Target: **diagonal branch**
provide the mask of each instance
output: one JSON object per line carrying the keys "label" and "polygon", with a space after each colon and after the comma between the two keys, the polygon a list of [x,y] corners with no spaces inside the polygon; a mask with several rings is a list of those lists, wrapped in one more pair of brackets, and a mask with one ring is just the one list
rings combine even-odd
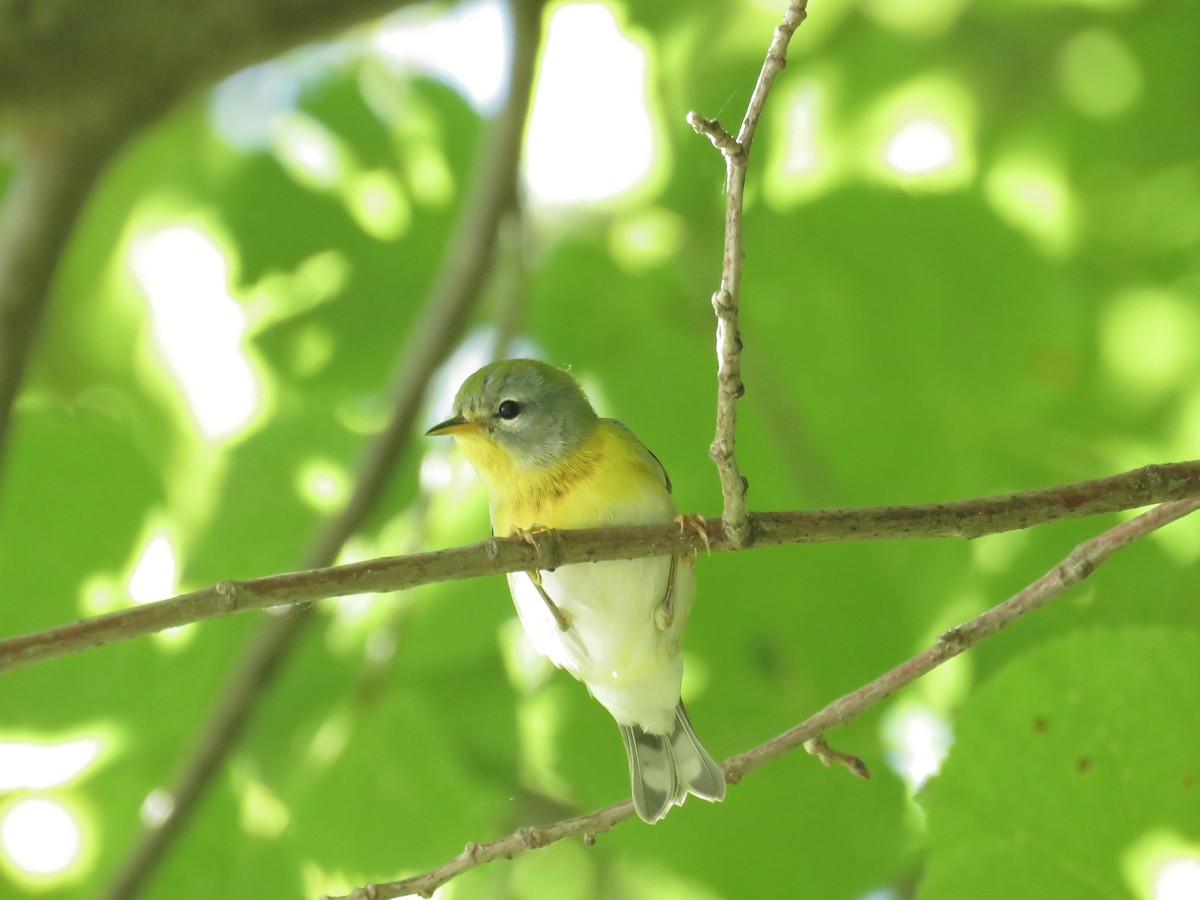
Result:
{"label": "diagonal branch", "polygon": [[121,143],[118,135],[89,130],[75,132],[29,125],[21,136],[21,154],[13,182],[9,185],[0,224],[0,475],[10,430],[13,406],[19,392],[32,345],[37,337],[53,276],[91,188]]}
{"label": "diagonal branch", "polygon": [[697,133],[708,136],[727,162],[726,209],[721,286],[711,299],[717,320],[718,387],[716,433],[709,452],[718,470],[723,496],[723,519],[726,533],[735,547],[745,547],[755,537],[746,501],[748,482],[741,473],[735,455],[735,430],[738,402],[744,393],[741,371],[741,340],[739,328],[740,289],[743,257],[742,222],[747,165],[751,147],[767,96],[777,76],[786,64],[786,50],[793,34],[806,17],[807,0],[791,0],[781,23],[776,29],[736,139],[722,128],[718,122],[690,112],[686,119]]}
{"label": "diagonal branch", "polygon": [[[1035,609],[1045,605],[1088,576],[1112,554],[1153,531],[1200,508],[1200,500],[1193,499],[1162,504],[1077,546],[1062,562],[1017,594],[977,617],[944,633],[933,646],[850,694],[843,696],[792,729],[758,746],[725,760],[721,765],[729,784],[736,784],[750,772],[832,729],[846,724],[872,706]],[[482,844],[468,843],[461,854],[427,873],[394,882],[366,885],[342,897],[327,897],[322,900],[383,900],[412,895],[431,896],[434,890],[468,870],[502,858],[507,859],[578,834],[588,841],[634,815],[631,799],[605,808],[541,827],[525,827],[505,837]]]}
{"label": "diagonal branch", "polygon": [[974,618],[943,633],[934,645],[859,689],[835,701],[807,720],[764,744],[730,758],[722,766],[730,783],[737,783],[741,777],[824,732],[845,725],[868,708],[1009,625],[1026,614],[1042,607],[1087,577],[1114,553],[1159,528],[1200,509],[1200,498],[1164,503],[1077,546],[1063,561],[1009,599]]}
{"label": "diagonal branch", "polygon": [[[491,139],[482,149],[470,198],[425,304],[422,319],[411,332],[398,358],[391,418],[386,428],[370,443],[361,462],[354,493],[340,513],[316,537],[304,558],[305,569],[331,566],[345,542],[372,513],[412,436],[428,381],[463,332],[489,272],[501,222],[516,203],[518,169],[541,33],[543,0],[513,0],[514,44],[506,104],[494,125]],[[229,681],[172,790],[169,812],[145,832],[108,889],[107,900],[121,900],[135,896],[146,884],[209,788],[212,780],[248,726],[278,672],[313,616],[313,607],[302,600],[284,616],[266,625],[257,635]],[[210,594],[221,605],[236,604],[239,587],[219,584]]]}
{"label": "diagonal branch", "polygon": [[[307,604],[320,599],[361,593],[398,591],[421,585],[574,563],[698,552],[707,546],[716,552],[736,551],[719,518],[706,520],[704,533],[671,524],[556,532],[554,540],[539,542],[539,549],[520,539],[494,538],[472,545],[215,585],[176,597],[26,635],[0,640],[0,672],[204,619],[270,607]],[[1016,493],[939,504],[753,514],[757,547],[823,542],[956,537],[968,539],[1058,521],[1120,511],[1163,502],[1200,497],[1200,461],[1149,466],[1100,479]]]}

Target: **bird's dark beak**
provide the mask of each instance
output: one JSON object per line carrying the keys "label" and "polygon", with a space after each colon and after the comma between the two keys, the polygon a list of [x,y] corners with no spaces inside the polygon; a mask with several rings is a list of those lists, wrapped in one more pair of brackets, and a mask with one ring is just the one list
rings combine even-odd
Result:
{"label": "bird's dark beak", "polygon": [[426,436],[439,436],[472,433],[478,433],[480,429],[478,424],[458,415],[434,426],[426,432]]}

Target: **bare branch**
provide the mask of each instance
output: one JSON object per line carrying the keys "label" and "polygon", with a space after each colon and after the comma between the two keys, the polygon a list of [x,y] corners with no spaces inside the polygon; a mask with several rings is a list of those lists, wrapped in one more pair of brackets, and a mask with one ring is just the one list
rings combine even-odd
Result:
{"label": "bare branch", "polygon": [[[337,517],[320,532],[305,555],[305,569],[331,565],[343,545],[372,512],[412,436],[429,379],[461,335],[490,270],[500,224],[516,202],[518,168],[541,32],[542,0],[516,0],[512,3],[515,38],[506,105],[481,153],[470,198],[425,304],[422,321],[412,329],[399,356],[390,423],[370,444],[359,467],[354,493]],[[312,605],[300,600],[288,614],[267,624],[258,634],[235,670],[173,789],[170,813],[145,832],[104,895],[110,900],[134,897],[150,878],[253,717],[269,686],[312,618]],[[192,595],[229,612],[238,607],[252,582],[220,584]]]}
{"label": "bare branch", "polygon": [[86,131],[72,132],[30,127],[20,136],[21,158],[17,166],[14,182],[9,186],[0,223],[0,474],[2,470],[13,405],[19,391],[29,353],[35,339],[55,270],[92,186],[121,142],[116,135]]}
{"label": "bare branch", "polygon": [[15,402],[55,269],[93,184],[123,143],[193,90],[299,44],[407,4],[413,0],[204,0],[187,8],[145,0],[113,5],[74,0],[57,3],[53,15],[31,15],[23,2],[0,0],[0,110],[19,134],[22,156],[8,190],[0,230],[0,473]]}
{"label": "bare branch", "polygon": [[[736,784],[747,774],[797,747],[806,746],[828,766],[830,759],[845,763],[848,755],[829,750],[822,737],[826,731],[844,725],[878,702],[1030,612],[1046,604],[1088,576],[1112,554],[1153,531],[1200,508],[1200,500],[1191,499],[1163,504],[1076,547],[1062,562],[1019,593],[977,617],[944,633],[932,647],[833,703],[781,735],[724,761],[721,766],[729,784]],[[425,873],[395,882],[365,885],[342,897],[326,897],[321,900],[381,900],[414,895],[428,897],[437,888],[470,869],[501,858],[508,858],[578,834],[588,839],[611,828],[634,815],[631,799],[599,810],[542,827],[526,827],[503,838],[482,844],[469,843],[459,856]]]}
{"label": "bare branch", "polygon": [[748,155],[769,92],[776,78],[786,65],[786,52],[793,34],[807,17],[807,0],[790,0],[781,23],[776,29],[739,132],[737,138],[744,154]]}
{"label": "bare branch", "polygon": [[414,2],[410,0],[195,0],[185,5],[148,0],[98,4],[87,0],[55,0],[53,15],[32,15],[22,0],[0,0],[0,108],[8,119],[70,122],[126,120],[125,130],[151,122],[186,95],[245,67],[278,55],[295,46],[335,33]]}
{"label": "bare branch", "polygon": [[[703,528],[680,529],[678,524],[562,531],[534,547],[522,539],[493,539],[460,547],[214,585],[182,596],[0,641],[0,672],[184,624],[247,610],[310,603],[319,599],[371,592],[389,592],[441,581],[459,580],[534,568],[546,569],[572,563],[688,553],[705,549],[705,536],[712,553],[737,550],[725,534],[722,520],[715,518],[703,521]],[[936,504],[853,509],[755,513],[756,547],[824,542],[939,538],[973,538],[1057,521],[1125,510],[1162,502],[1200,497],[1200,461],[1149,466],[1101,479],[1011,494]]]}
{"label": "bare branch", "polygon": [[711,299],[717,319],[716,344],[718,360],[718,393],[715,437],[708,451],[718,470],[722,490],[725,531],[734,547],[743,547],[756,537],[746,501],[748,482],[740,472],[735,455],[735,434],[737,402],[744,394],[740,357],[742,345],[739,329],[740,287],[744,254],[742,239],[742,221],[746,172],[751,147],[767,96],[775,79],[786,63],[786,51],[792,35],[806,17],[807,0],[792,0],[775,32],[736,139],[723,129],[716,120],[706,118],[693,111],[686,118],[696,132],[708,137],[725,158],[727,167],[725,231],[721,286]]}

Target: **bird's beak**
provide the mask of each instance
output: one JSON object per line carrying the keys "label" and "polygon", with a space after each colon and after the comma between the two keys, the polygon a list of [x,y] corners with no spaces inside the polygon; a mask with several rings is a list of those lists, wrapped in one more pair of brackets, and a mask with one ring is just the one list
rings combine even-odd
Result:
{"label": "bird's beak", "polygon": [[434,426],[426,432],[426,436],[438,436],[477,433],[481,430],[478,424],[458,415]]}

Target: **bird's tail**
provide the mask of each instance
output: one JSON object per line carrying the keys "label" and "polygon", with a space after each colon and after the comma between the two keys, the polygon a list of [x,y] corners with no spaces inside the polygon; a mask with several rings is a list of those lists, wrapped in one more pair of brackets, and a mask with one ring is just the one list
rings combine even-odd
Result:
{"label": "bird's tail", "polygon": [[647,732],[637,725],[620,724],[620,728],[628,758],[634,803],[637,814],[649,824],[663,818],[673,805],[681,805],[689,793],[714,802],[724,800],[726,785],[724,775],[695,735],[682,702],[676,708],[674,728],[670,735],[658,735]]}

